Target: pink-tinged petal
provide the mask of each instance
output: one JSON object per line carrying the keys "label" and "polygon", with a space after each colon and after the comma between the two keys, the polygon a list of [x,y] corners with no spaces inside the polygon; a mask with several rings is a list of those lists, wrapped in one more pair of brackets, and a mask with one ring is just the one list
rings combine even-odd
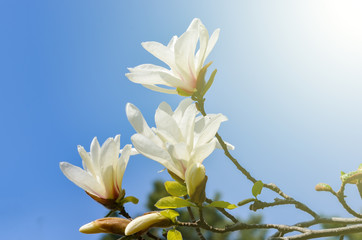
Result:
{"label": "pink-tinged petal", "polygon": [[146,50],[156,57],[157,58],[166,63],[171,68],[173,68],[175,65],[175,60],[173,51],[168,47],[167,47],[160,43],[151,41],[152,42],[144,42],[141,44],[144,48]]}
{"label": "pink-tinged petal", "polygon": [[71,181],[79,187],[88,192],[101,198],[106,199],[107,199],[106,191],[105,190],[102,185],[99,184],[89,173],[78,167],[73,165],[66,162],[60,162],[60,167],[64,175]]}
{"label": "pink-tinged petal", "polygon": [[211,141],[210,142],[197,147],[193,150],[193,154],[192,154],[190,163],[201,163],[214,151],[216,144],[217,139],[215,139]]}
{"label": "pink-tinged petal", "polygon": [[[199,146],[204,144],[208,142],[215,137],[216,134],[220,126],[221,122],[226,121],[227,119],[224,115],[220,114],[218,114],[214,117],[213,117],[207,121],[207,123],[199,136],[196,146]],[[208,116],[204,117],[206,118],[210,117]]]}
{"label": "pink-tinged petal", "polygon": [[187,31],[178,39],[175,45],[175,63],[177,67],[179,75],[183,76],[183,81],[185,81],[190,88],[186,89],[192,91],[196,86],[196,80],[197,78],[195,70],[194,56],[198,40],[198,31]]}

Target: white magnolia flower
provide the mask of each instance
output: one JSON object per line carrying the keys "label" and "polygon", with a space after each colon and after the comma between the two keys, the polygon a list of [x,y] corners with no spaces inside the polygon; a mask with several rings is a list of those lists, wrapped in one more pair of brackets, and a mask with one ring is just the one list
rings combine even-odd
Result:
{"label": "white magnolia flower", "polygon": [[125,235],[131,235],[139,232],[143,232],[148,230],[149,228],[154,227],[161,227],[166,228],[171,226],[172,225],[172,221],[168,218],[164,216],[159,212],[151,212],[138,217],[137,217],[130,222],[125,229]]}
{"label": "white magnolia flower", "polygon": [[133,144],[137,151],[147,157],[160,163],[164,166],[172,173],[176,175],[183,180],[185,180],[185,174],[188,167],[195,163],[202,163],[204,159],[210,155],[217,145],[215,135],[218,130],[221,122],[228,120],[223,114],[210,114],[205,117],[201,116],[195,117],[198,113],[195,105],[190,98],[185,98],[179,105],[174,112],[166,102],[161,103],[155,113],[155,118],[156,128],[150,128],[144,119],[141,112],[133,105],[128,103],[126,107],[126,111],[128,119],[137,133],[131,137]]}
{"label": "white magnolia flower", "polygon": [[[200,71],[203,66],[206,59],[218,40],[220,29],[216,29],[210,37],[208,31],[202,23],[200,19],[194,18],[186,32],[179,37],[175,36],[171,39],[167,46],[157,42],[143,42],[142,45],[146,50],[169,66],[171,70],[151,64],[146,64],[140,65],[134,68],[129,68],[130,73],[125,75],[133,82],[142,84],[145,87],[157,91],[167,93],[176,94],[178,88],[191,94],[196,90],[196,82]],[[198,42],[200,44],[197,52],[195,53]],[[160,87],[159,85],[167,86],[165,87]],[[170,89],[170,87],[177,88],[175,89]]]}
{"label": "white magnolia flower", "polygon": [[64,175],[78,186],[83,189],[93,198],[107,207],[113,202],[103,200],[115,200],[123,198],[125,193],[122,189],[122,180],[130,155],[134,154],[134,148],[133,151],[130,144],[126,145],[121,151],[121,157],[120,154],[120,135],[118,135],[114,138],[108,138],[101,147],[96,137],[93,140],[90,147],[90,153],[86,152],[82,146],[78,146],[78,151],[82,159],[84,170],[67,162],[61,162],[60,167]]}

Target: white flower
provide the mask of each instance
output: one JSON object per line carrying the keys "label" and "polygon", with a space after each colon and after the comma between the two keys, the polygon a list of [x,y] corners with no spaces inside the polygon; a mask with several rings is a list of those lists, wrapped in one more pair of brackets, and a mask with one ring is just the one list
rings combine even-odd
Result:
{"label": "white flower", "polygon": [[82,159],[84,170],[67,162],[61,162],[60,167],[64,175],[78,186],[83,189],[93,198],[109,208],[109,202],[103,200],[116,200],[124,197],[124,190],[122,190],[122,180],[130,155],[135,154],[130,144],[126,145],[121,151],[121,157],[120,154],[120,135],[118,135],[114,138],[108,138],[101,148],[96,137],[93,140],[90,147],[90,153],[86,152],[82,146],[78,146],[78,151]]}
{"label": "white flower", "polygon": [[210,114],[205,117],[201,116],[195,117],[198,113],[195,105],[190,98],[185,98],[179,105],[174,112],[166,102],[161,103],[156,111],[155,118],[156,128],[150,128],[144,119],[141,112],[133,105],[128,103],[126,107],[126,111],[128,119],[137,133],[131,137],[133,144],[137,151],[147,157],[160,163],[173,173],[183,180],[185,180],[185,173],[188,167],[195,163],[202,163],[204,159],[210,155],[217,145],[215,135],[221,123],[227,119],[223,114]]}
{"label": "white flower", "polygon": [[125,235],[130,235],[134,234],[138,232],[143,232],[148,230],[149,228],[154,227],[164,227],[164,228],[168,227],[172,225],[172,221],[168,218],[162,215],[161,213],[157,212],[152,212],[145,214],[134,219],[128,224],[125,230]]}
{"label": "white flower", "polygon": [[[194,18],[186,32],[179,37],[175,36],[171,39],[167,46],[157,42],[143,42],[142,45],[146,50],[165,63],[171,68],[169,69],[151,64],[146,64],[140,65],[134,68],[129,68],[130,73],[125,75],[133,82],[142,84],[145,87],[155,91],[174,94],[178,93],[177,89],[180,89],[191,94],[196,91],[196,82],[200,71],[203,66],[206,59],[218,40],[220,29],[216,29],[213,33],[210,38],[207,30],[200,19]],[[200,43],[198,51],[195,53],[198,41]],[[163,85],[167,87],[161,87],[157,85]],[[169,89],[173,87],[175,89]]]}

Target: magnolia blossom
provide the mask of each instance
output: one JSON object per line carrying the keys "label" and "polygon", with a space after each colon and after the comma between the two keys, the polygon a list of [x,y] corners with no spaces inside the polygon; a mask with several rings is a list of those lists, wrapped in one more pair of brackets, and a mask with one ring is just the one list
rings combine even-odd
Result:
{"label": "magnolia blossom", "polygon": [[164,216],[159,212],[150,212],[138,217],[134,219],[129,223],[125,229],[125,235],[131,235],[139,232],[143,232],[148,230],[149,228],[154,227],[161,227],[166,228],[171,226],[172,225],[172,221],[168,218]]}
{"label": "magnolia blossom", "polygon": [[161,103],[155,113],[155,118],[156,128],[150,128],[146,122],[138,108],[128,102],[126,107],[126,111],[128,119],[137,133],[131,137],[133,144],[137,151],[147,157],[160,163],[164,166],[174,175],[185,181],[185,172],[193,163],[202,163],[204,159],[210,155],[217,145],[215,135],[221,123],[227,119],[223,114],[210,114],[206,116],[197,116],[198,112],[195,105],[190,98],[185,98],[179,105],[174,112],[166,102]]}
{"label": "magnolia blossom", "polygon": [[[175,36],[171,39],[167,46],[157,42],[143,42],[142,45],[146,50],[169,66],[171,70],[151,64],[146,64],[140,65],[134,68],[129,68],[130,73],[125,75],[133,82],[142,84],[144,87],[161,92],[174,94],[178,93],[177,89],[181,89],[192,94],[196,89],[196,82],[200,71],[204,64],[207,57],[215,45],[218,39],[220,30],[216,29],[210,37],[208,31],[202,23],[200,19],[194,18],[186,32],[179,37]],[[199,41],[199,48],[195,54],[196,48]],[[167,87],[161,87],[157,85],[162,85]],[[175,89],[169,89],[173,87]]]}
{"label": "magnolia blossom", "polygon": [[[61,162],[60,167],[64,175],[78,186],[83,189],[93,198],[107,207],[110,207],[109,204],[124,197],[124,190],[122,190],[122,180],[130,155],[135,153],[130,144],[126,145],[121,151],[121,157],[120,154],[120,135],[118,135],[114,138],[108,138],[101,147],[96,137],[93,140],[90,147],[90,153],[86,152],[82,146],[78,146],[78,151],[83,161],[83,169],[66,162]],[[104,201],[106,200],[113,200],[111,201]]]}

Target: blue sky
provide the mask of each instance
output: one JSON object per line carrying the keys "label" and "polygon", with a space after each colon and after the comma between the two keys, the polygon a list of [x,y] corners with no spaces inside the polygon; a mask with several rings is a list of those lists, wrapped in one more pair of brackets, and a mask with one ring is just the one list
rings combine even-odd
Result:
{"label": "blue sky", "polygon": [[[224,113],[230,120],[222,124],[220,131],[224,138],[235,145],[234,156],[259,179],[279,185],[285,192],[307,204],[320,213],[348,216],[333,198],[327,194],[314,192],[314,185],[319,182],[327,182],[338,189],[340,171],[351,171],[357,168],[362,158],[362,28],[362,4],[358,1],[122,1],[67,0],[57,1],[5,1],[0,2],[0,80],[1,131],[2,173],[0,177],[0,222],[3,239],[99,239],[97,235],[84,235],[77,232],[80,226],[104,215],[106,210],[92,200],[80,189],[63,176],[58,165],[62,160],[81,166],[81,160],[75,147],[82,144],[87,150],[94,135],[102,142],[109,137],[121,134],[122,144],[130,143],[130,137],[134,132],[125,115],[125,103],[131,102],[140,108],[148,122],[153,123],[153,114],[159,103],[165,100],[175,108],[182,97],[153,92],[130,82],[124,76],[128,68],[144,63],[163,64],[141,47],[143,41],[156,41],[166,44],[173,35],[181,35],[194,17],[200,18],[211,33],[215,28],[222,28],[219,40],[208,60],[214,61],[212,67],[218,69],[214,85],[207,95],[206,110],[210,113]],[[209,195],[221,190],[224,199],[235,203],[250,196],[251,185],[219,151],[205,160],[209,182],[207,188]],[[153,179],[169,179],[166,173],[158,173],[162,166],[139,155],[131,159],[125,175],[123,184],[128,194],[140,198],[139,206],[128,206],[133,215],[141,214]],[[291,207],[280,207],[263,211],[266,221],[276,223],[292,223],[310,218]],[[361,208],[360,200],[353,188],[347,188],[348,200],[357,211]],[[241,217],[246,217],[250,212],[244,207],[233,211]],[[265,191],[261,199],[270,201],[276,196]]]}

